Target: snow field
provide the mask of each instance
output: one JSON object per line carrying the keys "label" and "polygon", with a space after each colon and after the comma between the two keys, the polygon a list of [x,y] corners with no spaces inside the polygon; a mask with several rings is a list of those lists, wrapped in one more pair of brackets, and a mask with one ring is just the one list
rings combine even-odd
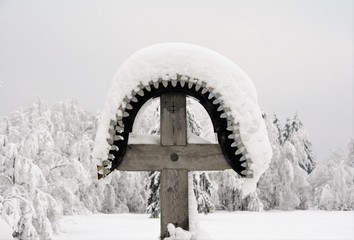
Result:
{"label": "snow field", "polygon": [[[224,212],[217,212],[213,214],[205,216],[200,216],[200,220],[201,228],[206,230],[211,239],[220,240],[233,240],[237,239],[248,240],[264,239],[281,240],[336,240],[353,239],[354,235],[354,212],[324,211],[278,211],[256,212],[239,212],[230,213]],[[204,240],[203,236],[199,236]]]}
{"label": "snow field", "polygon": [[[285,212],[281,211],[253,212],[240,211],[236,212],[222,212],[224,211],[206,215],[199,214],[200,230],[198,240],[235,240],[239,239],[246,240],[265,240],[263,239],[282,240],[345,240],[354,239],[354,211],[289,211]],[[69,240],[73,239],[80,240],[108,239],[135,240],[157,240],[159,235],[160,219],[150,219],[148,214],[93,214],[95,215],[66,216],[61,221],[61,231],[59,235],[54,236],[54,240]]]}

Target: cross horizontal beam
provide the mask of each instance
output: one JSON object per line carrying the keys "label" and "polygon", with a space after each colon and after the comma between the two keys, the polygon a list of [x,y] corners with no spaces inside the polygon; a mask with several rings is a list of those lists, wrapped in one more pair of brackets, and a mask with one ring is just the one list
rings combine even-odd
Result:
{"label": "cross horizontal beam", "polygon": [[190,171],[216,171],[220,170],[231,169],[231,165],[226,161],[219,144],[195,144],[183,146],[163,146],[156,144],[137,144],[135,145],[128,145],[126,153],[123,160],[117,169],[125,171],[159,171],[163,169],[186,169]]}

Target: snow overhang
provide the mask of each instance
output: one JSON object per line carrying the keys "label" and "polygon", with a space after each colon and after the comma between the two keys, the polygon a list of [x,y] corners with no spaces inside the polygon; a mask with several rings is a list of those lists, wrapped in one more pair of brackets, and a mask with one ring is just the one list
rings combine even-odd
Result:
{"label": "snow overhang", "polygon": [[[206,109],[211,116],[215,130],[218,134],[220,142],[219,130],[223,135],[222,140],[227,150],[225,157],[230,163],[234,170],[242,176],[250,177],[244,180],[244,193],[250,192],[254,190],[261,174],[267,169],[271,159],[272,153],[266,129],[257,100],[256,90],[250,78],[236,65],[228,59],[215,52],[205,48],[189,44],[179,43],[164,43],[145,48],[132,55],[118,70],[114,78],[100,121],[96,137],[93,156],[101,167],[102,171],[108,173],[116,168],[120,160],[115,157],[120,150],[123,156],[131,128],[127,123],[135,119],[134,112],[148,97],[155,97],[164,92],[173,91],[181,91],[198,99],[205,102],[204,107],[208,104],[214,110]],[[220,122],[220,126],[216,126],[217,122]],[[225,129],[218,129],[221,125]]]}

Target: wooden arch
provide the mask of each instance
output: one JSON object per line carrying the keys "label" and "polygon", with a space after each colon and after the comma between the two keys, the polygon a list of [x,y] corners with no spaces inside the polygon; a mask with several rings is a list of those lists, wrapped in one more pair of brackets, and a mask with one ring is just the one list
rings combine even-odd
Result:
{"label": "wooden arch", "polygon": [[217,134],[220,147],[225,158],[232,168],[234,170],[243,177],[253,177],[253,173],[249,168],[251,161],[248,155],[247,150],[241,139],[239,125],[231,114],[231,110],[220,99],[221,94],[216,92],[208,86],[206,82],[184,76],[178,75],[176,79],[170,79],[164,80],[161,78],[155,82],[151,81],[146,85],[141,84],[132,91],[130,96],[125,97],[117,112],[116,121],[111,120],[109,130],[110,138],[106,139],[111,146],[107,159],[103,161],[103,166],[106,171],[103,171],[103,174],[99,174],[99,178],[103,177],[119,167],[127,150],[129,134],[132,130],[135,118],[140,109],[149,99],[159,97],[164,94],[170,93],[188,95],[196,98],[208,113],[211,119],[214,129]]}

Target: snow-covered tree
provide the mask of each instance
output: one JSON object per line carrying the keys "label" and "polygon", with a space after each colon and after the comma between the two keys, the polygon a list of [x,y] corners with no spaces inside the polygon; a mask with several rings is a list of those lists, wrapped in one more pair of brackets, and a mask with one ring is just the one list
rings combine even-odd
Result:
{"label": "snow-covered tree", "polygon": [[280,183],[280,189],[278,189],[280,193],[279,200],[279,208],[284,210],[303,209],[308,209],[310,202],[310,186],[307,180],[307,173],[299,166],[298,153],[296,148],[289,142],[285,142],[281,151],[282,157],[282,162],[278,170],[278,174],[281,176]]}
{"label": "snow-covered tree", "polygon": [[314,157],[312,151],[312,145],[300,119],[299,118],[298,114],[294,114],[296,115],[291,119],[287,119],[284,129],[282,131],[282,139],[281,143],[283,144],[287,141],[291,142],[295,147],[297,149],[297,153],[300,167],[309,173],[314,169],[315,165]]}
{"label": "snow-covered tree", "polygon": [[263,204],[258,196],[257,192],[254,192],[249,194],[242,199],[242,205],[241,203],[242,208],[241,208],[242,210],[253,211],[262,211],[264,208]]}
{"label": "snow-covered tree", "polygon": [[[276,208],[284,210],[301,209],[307,209],[311,203],[310,193],[311,188],[307,181],[307,173],[301,168],[299,163],[304,156],[303,151],[304,147],[300,145],[293,145],[292,140],[297,143],[299,138],[297,134],[301,130],[302,126],[301,122],[295,116],[294,121],[288,121],[283,130],[278,126],[278,120],[270,120],[265,113],[264,116],[265,121],[273,152],[272,162],[271,163],[268,170],[263,174],[258,184],[258,195],[262,202],[265,209],[272,209]],[[284,137],[279,141],[279,132],[281,131]]]}
{"label": "snow-covered tree", "polygon": [[263,113],[263,116],[266,126],[273,153],[272,160],[267,171],[262,175],[258,183],[257,190],[259,196],[264,206],[265,211],[266,210],[278,208],[279,204],[281,177],[282,175],[278,173],[282,163],[282,155],[281,146],[282,142],[281,133],[281,129],[278,117],[274,114],[274,120],[270,119],[266,113]]}
{"label": "snow-covered tree", "polygon": [[187,132],[191,133],[197,136],[200,136],[202,129],[202,128],[197,119],[192,108],[193,108],[193,103],[190,98],[187,98],[187,111],[186,109],[187,115]]}
{"label": "snow-covered tree", "polygon": [[84,213],[88,211],[83,202],[84,200],[81,196],[85,190],[91,183],[95,165],[89,163],[92,161],[90,155],[97,122],[95,116],[80,109],[75,101],[60,102],[50,109],[39,99],[26,110],[21,109],[8,117],[0,119],[0,194],[3,198],[2,215],[13,229],[14,233],[18,238],[31,239],[51,239],[53,235],[58,229],[58,220],[62,214]]}
{"label": "snow-covered tree", "polygon": [[157,98],[149,101],[145,103],[141,109],[139,111],[134,122],[133,131],[133,132],[138,134],[159,135],[160,133],[160,103],[159,98]]}
{"label": "snow-covered tree", "polygon": [[235,211],[241,209],[242,199],[241,182],[239,176],[232,170],[226,170],[224,171],[215,172],[210,174],[210,178],[217,186],[217,191],[218,197],[216,202],[214,202],[216,209],[221,210]]}
{"label": "snow-covered tree", "polygon": [[158,171],[150,171],[148,177],[146,180],[145,186],[148,192],[147,193],[147,203],[146,212],[150,214],[150,218],[157,218],[159,217],[160,209],[160,172]]}
{"label": "snow-covered tree", "polygon": [[[1,193],[11,204],[11,211],[3,214],[7,215],[13,211],[18,211],[15,215],[10,214],[11,224],[15,235],[21,238],[35,238],[50,239],[52,235],[57,229],[57,221],[59,216],[58,205],[56,201],[45,191],[49,186],[42,169],[37,165],[37,161],[42,153],[50,147],[46,138],[49,134],[46,122],[47,117],[44,113],[48,110],[46,107],[39,104],[39,102],[24,112],[22,110],[5,120],[6,130],[0,134],[6,134],[7,142],[3,149],[3,155],[0,168],[5,170],[0,174],[6,177],[11,176],[11,182],[1,182],[1,186],[8,186]],[[7,175],[6,171],[12,172]]]}
{"label": "snow-covered tree", "polygon": [[197,208],[199,213],[202,213],[207,214],[213,212],[214,212],[215,208],[214,204],[211,201],[211,194],[212,184],[207,174],[207,173],[202,172],[204,173],[197,174],[193,174],[193,186],[194,194],[196,198],[197,202]]}
{"label": "snow-covered tree", "polygon": [[[282,129],[279,118],[278,118],[277,114],[274,113],[273,120],[272,122],[269,122],[268,119],[267,120],[268,117],[266,113],[264,111],[263,115],[263,119],[264,118],[267,124],[268,125],[273,125],[274,125],[275,129],[270,129],[274,132],[273,133],[272,137],[270,137],[271,140],[276,141],[278,142],[276,143],[282,144],[283,142],[282,132],[281,128]],[[270,128],[270,127],[271,126],[268,126],[268,132]],[[276,133],[275,135],[273,134]],[[267,122],[268,121],[268,124]]]}
{"label": "snow-covered tree", "polygon": [[[329,158],[325,159],[321,159],[316,167],[309,177],[309,181],[313,187],[315,198],[315,203],[318,208],[326,210],[353,210],[354,208],[354,171],[350,161],[347,160],[345,153],[339,149],[332,152]],[[349,147],[349,153],[351,150],[349,145]]]}
{"label": "snow-covered tree", "polygon": [[144,180],[146,177],[146,173],[134,172],[115,171],[109,175],[106,181],[114,187],[116,196],[116,201],[115,205],[116,209],[114,212],[130,212],[141,213],[145,211],[145,203],[146,193],[144,187]]}

